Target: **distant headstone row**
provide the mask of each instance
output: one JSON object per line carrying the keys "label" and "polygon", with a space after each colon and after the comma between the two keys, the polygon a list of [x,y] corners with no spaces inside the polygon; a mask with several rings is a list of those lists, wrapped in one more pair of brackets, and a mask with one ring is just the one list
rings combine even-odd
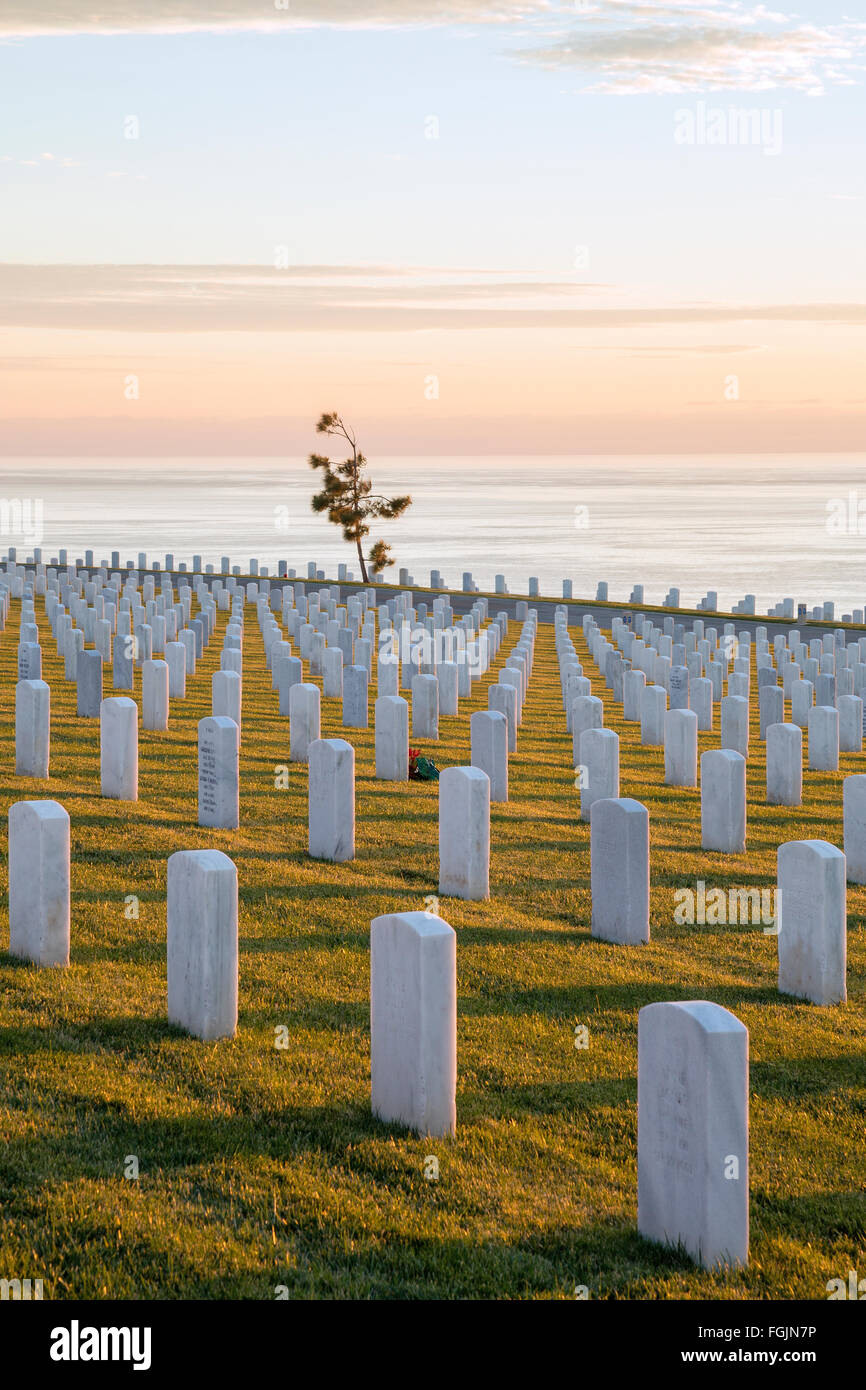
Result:
{"label": "distant headstone row", "polygon": [[[90,571],[97,568],[116,571],[229,577],[236,579],[244,575],[257,579],[297,579],[299,570],[278,559],[275,574],[256,557],[251,557],[243,564],[233,563],[230,556],[221,556],[218,562],[203,562],[203,555],[193,555],[190,560],[178,561],[171,552],[158,561],[140,551],[136,557],[122,560],[120,551],[113,550],[109,558],[95,562],[95,552],[89,549],[71,561],[68,549],[61,549],[46,562],[40,546],[24,559],[24,567],[59,569],[69,566]],[[767,608],[767,615],[793,621],[834,621],[836,604],[830,599],[811,605],[786,597]],[[748,594],[734,603],[730,610],[734,614],[753,617],[756,613],[756,595]],[[709,589],[692,606],[699,611],[719,612],[718,590]],[[539,576],[530,576],[521,582],[517,590],[532,599],[543,597]],[[315,561],[308,561],[304,567],[307,581],[321,582],[326,580],[326,570]],[[672,585],[659,600],[662,607],[680,608],[681,588]],[[471,571],[462,571],[458,592],[479,593],[479,585]],[[449,587],[440,569],[430,569],[429,589],[435,592],[447,591]],[[632,605],[640,605],[648,601],[643,583],[634,583],[626,601]],[[595,584],[595,601],[601,603],[612,602],[608,580],[597,580]],[[842,622],[863,625],[866,608],[866,604],[842,615]],[[574,599],[574,579],[562,578],[560,595],[546,595],[570,601]],[[398,570],[398,585],[402,588],[420,587],[406,566]],[[494,594],[507,596],[512,592],[503,573],[494,575]],[[338,563],[337,583],[355,583],[354,575],[345,563]],[[19,568],[16,547],[10,547],[5,562],[7,570]],[[388,582],[381,571],[373,571],[373,583]],[[585,588],[588,596],[594,586]]]}
{"label": "distant headstone row", "polygon": [[[664,746],[665,780],[671,786],[696,787],[698,716],[689,708],[667,709],[668,690],[679,688],[673,673],[684,672],[683,690],[689,694],[688,667],[682,664],[682,654],[694,654],[696,661],[723,664],[726,680],[746,681],[745,693],[722,697],[721,748],[705,750],[700,759],[701,837],[703,849],[732,855],[746,852],[746,760],[749,752],[748,665],[732,632],[723,633],[723,646],[718,648],[716,631],[662,634],[641,621],[633,628],[615,620],[612,634],[626,656],[604,637],[591,617],[584,619],[584,633],[591,653],[615,701],[623,703],[625,719],[637,717],[627,698],[631,676],[641,678],[641,742]],[[582,818],[591,824],[592,932],[619,945],[649,941],[649,816],[640,802],[619,797],[619,738],[603,727],[604,703],[586,692],[589,687],[561,611],[554,623],[564,702],[569,709],[579,778]],[[828,1007],[846,1000],[846,878],[861,883],[866,859],[866,776],[858,773],[843,780],[845,852],[821,840],[795,841],[779,846],[776,890],[781,908],[777,925],[779,991]],[[800,805],[802,731],[798,726],[778,723],[767,726],[767,801]],[[809,723],[810,767],[838,766],[838,709],[815,706]],[[775,656],[779,662],[788,650],[784,636],[776,639]],[[858,734],[862,734],[862,702],[858,696],[843,695],[858,706]],[[658,676],[659,685],[645,686],[647,668]],[[757,659],[766,654],[766,639],[758,637]],[[835,662],[835,642],[821,659]],[[861,736],[852,739],[853,751],[861,751]],[[801,648],[796,634],[789,635],[795,649]],[[691,684],[712,687],[704,677]],[[851,869],[845,863],[850,848]]]}
{"label": "distant headstone row", "polygon": [[[78,717],[100,719],[100,792],[107,798],[131,801],[138,799],[138,704],[128,695],[103,696],[103,669],[112,662],[114,688],[134,692],[137,669],[141,676],[141,728],[157,733],[168,729],[171,700],[186,698],[187,681],[216,632],[219,609],[227,612],[219,669],[211,677],[211,713],[198,727],[198,824],[231,831],[239,826],[245,607],[255,607],[265,659],[281,712],[289,717],[289,761],[309,764],[309,853],[338,862],[354,856],[354,750],[347,740],[321,740],[321,698],[340,698],[344,728],[366,728],[374,650],[380,693],[374,704],[377,777],[406,781],[409,767],[409,705],[396,691],[411,688],[413,740],[437,741],[440,715],[458,717],[459,703],[496,658],[510,627],[506,613],[487,623],[487,600],[480,598],[458,624],[446,599],[414,607],[405,592],[376,608],[372,589],[350,597],[341,607],[339,585],[309,593],[302,582],[270,590],[267,580],[239,584],[234,576],[207,585],[199,575],[175,589],[171,575],[102,573],[86,579],[73,568],[59,575],[50,570],[22,588],[19,656],[41,672],[41,650],[34,603],[40,590],[67,679],[75,681]],[[470,721],[470,767],[445,769],[440,789],[440,891],[480,899],[489,896],[490,802],[508,799],[508,756],[515,747],[532,666],[538,616],[522,604],[522,633],[488,689],[488,710],[475,710]],[[47,778],[50,764],[50,690],[47,682],[27,676],[16,690],[16,763],[19,774]],[[8,612],[9,589],[2,589],[4,612]]]}

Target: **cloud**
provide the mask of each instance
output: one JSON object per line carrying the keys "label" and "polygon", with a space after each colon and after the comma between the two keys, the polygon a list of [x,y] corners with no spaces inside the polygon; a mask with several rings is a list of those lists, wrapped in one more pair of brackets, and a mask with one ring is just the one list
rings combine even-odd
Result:
{"label": "cloud", "polygon": [[732,305],[689,303],[637,307],[599,300],[613,298],[607,287],[576,282],[468,272],[376,267],[372,274],[364,267],[310,267],[281,271],[255,266],[37,266],[0,264],[0,327],[32,327],[123,332],[210,332],[289,333],[558,328],[579,329],[665,324],[831,323],[858,326],[866,325],[866,303],[823,303]]}
{"label": "cloud", "polygon": [[30,167],[43,167],[47,164],[62,168],[80,167],[80,162],[67,157],[43,152],[38,158],[23,158],[7,154],[0,155],[0,164],[12,164]]}
{"label": "cloud", "polygon": [[616,95],[789,89],[817,96],[828,87],[861,83],[866,59],[866,24],[842,16],[834,22],[813,22],[745,0],[525,0],[157,0],[142,6],[123,0],[105,0],[92,8],[81,0],[50,0],[37,6],[30,0],[5,0],[0,15],[0,41],[54,35],[174,34],[244,30],[269,32],[332,27],[353,29],[496,25],[508,38],[510,55],[522,63],[575,71],[581,91]]}
{"label": "cloud", "polygon": [[522,20],[551,9],[546,0],[284,0],[284,4],[274,0],[151,0],[145,5],[130,4],[127,0],[102,0],[91,8],[81,0],[51,0],[37,5],[31,0],[4,0],[0,21],[0,35],[22,37],[62,34],[178,33],[232,29],[267,30],[307,27],[339,26],[357,28],[414,25],[422,26]]}
{"label": "cloud", "polygon": [[579,345],[572,350],[595,354],[601,352],[612,352],[634,357],[671,358],[711,355],[728,356],[768,351],[768,345],[762,344],[719,344],[670,345],[600,344]]}
{"label": "cloud", "polygon": [[852,84],[861,80],[866,56],[866,26],[845,19],[833,24],[813,24],[797,17],[767,10],[763,5],[746,7],[734,0],[706,4],[624,3],[610,0],[590,7],[550,42],[522,50],[520,60],[556,69],[572,69],[582,76],[582,90],[611,94],[681,93],[718,90],[763,92],[784,87],[816,96],[830,86]]}

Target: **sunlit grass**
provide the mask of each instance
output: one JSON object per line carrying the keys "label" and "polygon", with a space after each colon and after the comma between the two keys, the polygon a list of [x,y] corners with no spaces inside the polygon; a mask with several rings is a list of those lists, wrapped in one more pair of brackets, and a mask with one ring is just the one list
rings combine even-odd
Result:
{"label": "sunlit grass", "polygon": [[[68,971],[37,971],[0,953],[0,1190],[0,1277],[44,1278],[46,1297],[272,1298],[281,1284],[295,1297],[450,1298],[572,1297],[578,1283],[602,1298],[824,1298],[826,1280],[866,1265],[864,1182],[864,889],[849,889],[849,1004],[828,1010],[793,1002],[776,992],[776,941],[759,927],[673,926],[674,890],[703,878],[709,886],[773,886],[778,842],[819,836],[841,846],[841,780],[864,760],[844,755],[839,774],[806,773],[801,810],[764,806],[764,764],[753,679],[748,853],[736,858],[700,851],[699,792],[664,787],[662,749],[641,749],[637,726],[622,722],[576,630],[575,643],[621,741],[621,793],[649,806],[652,849],[652,942],[627,950],[590,937],[589,827],[581,823],[550,626],[542,624],[518,751],[511,759],[511,801],[492,810],[491,900],[481,904],[442,899],[440,911],[458,932],[458,1134],[450,1141],[429,1141],[372,1120],[369,1105],[369,920],[381,912],[420,908],[437,887],[437,786],[375,782],[372,731],[342,731],[338,702],[323,699],[323,736],[347,736],[357,749],[356,860],[338,867],[306,858],[306,769],[292,763],[288,790],[275,790],[275,768],[288,762],[288,722],[278,716],[252,607],[246,613],[240,831],[205,831],[196,825],[196,724],[210,709],[210,677],[220,658],[218,633],[164,734],[140,733],[140,801],[123,805],[99,797],[98,721],[81,720],[43,617],[43,670],[52,687],[52,778],[47,784],[13,776],[16,605],[0,644],[0,680],[3,812],[17,799],[52,796],[70,811],[73,861],[72,964]],[[751,1264],[744,1272],[711,1275],[640,1239],[636,1231],[636,1036],[638,1008],[657,999],[712,999],[738,1014],[751,1035]],[[223,848],[237,864],[240,890],[240,1015],[237,1039],[213,1045],[191,1040],[167,1025],[165,994],[165,874],[171,852],[208,846]],[[440,767],[469,761],[469,709],[486,707],[488,686],[518,635],[514,623],[503,651],[458,718],[441,720],[441,743],[425,747]],[[439,1182],[424,1180],[426,1155],[440,1159]],[[574,1049],[575,1024],[589,1027],[590,1048]],[[123,1177],[129,1155],[140,1161],[138,1182]],[[274,1047],[277,1026],[288,1027],[289,1049]],[[130,895],[141,903],[138,920],[125,916]],[[0,943],[9,945],[4,906]]]}

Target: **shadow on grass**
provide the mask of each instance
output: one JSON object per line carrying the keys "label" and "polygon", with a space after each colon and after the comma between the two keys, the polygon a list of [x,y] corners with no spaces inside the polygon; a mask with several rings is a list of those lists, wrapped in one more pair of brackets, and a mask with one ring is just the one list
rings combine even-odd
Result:
{"label": "shadow on grass", "polygon": [[164,1018],[131,1017],[125,1018],[100,1018],[87,1023],[58,1023],[47,1027],[25,1024],[0,1029],[0,1054],[17,1055],[25,1058],[35,1054],[96,1052],[112,1054],[125,1053],[145,1058],[169,1039],[185,1039],[188,1035]]}
{"label": "shadow on grass", "polygon": [[[631,1223],[619,1220],[534,1233],[523,1237],[444,1237],[429,1231],[414,1231],[410,1241],[396,1231],[363,1229],[350,1219],[336,1220],[305,1199],[276,1214],[265,1239],[261,1211],[248,1215],[236,1200],[232,1207],[224,1192],[211,1195],[205,1188],[198,1203],[190,1202],[180,1234],[188,1239],[183,1250],[162,1231],[142,1226],[127,1234],[123,1247],[112,1256],[112,1279],[123,1288],[120,1299],[263,1300],[465,1301],[546,1298],[573,1300],[584,1285],[593,1299],[653,1297],[644,1291],[658,1278],[694,1280],[696,1268],[682,1251],[645,1242]],[[62,1251],[50,1297],[57,1300],[98,1297],[106,1273],[101,1248],[112,1242],[107,1219],[93,1213],[90,1242],[83,1251]],[[249,1253],[240,1268],[222,1269],[201,1229],[228,1242],[244,1238]],[[437,1195],[422,1179],[414,1203],[429,1220],[436,1217]],[[715,1276],[706,1289],[725,1284],[724,1276]]]}
{"label": "shadow on grass", "polygon": [[[650,1003],[695,999],[695,984],[641,981],[616,984],[591,983],[528,989],[497,983],[482,984],[483,993],[469,997],[460,994],[458,1001],[458,1016],[481,1016],[505,1013],[514,1015],[587,1016],[594,1014],[608,1015],[621,1011],[632,1016],[636,1027],[636,1011]],[[745,1004],[778,1003],[779,997],[774,987],[730,985],[714,985],[698,997],[721,1005],[734,1011]]]}

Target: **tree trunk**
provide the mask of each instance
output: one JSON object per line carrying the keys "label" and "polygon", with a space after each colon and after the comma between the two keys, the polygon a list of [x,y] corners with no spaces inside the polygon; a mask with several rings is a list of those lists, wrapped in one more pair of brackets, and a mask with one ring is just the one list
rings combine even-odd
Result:
{"label": "tree trunk", "polygon": [[362,544],[359,536],[356,540],[357,550],[362,576],[362,581],[365,585],[369,582],[362,549]]}

